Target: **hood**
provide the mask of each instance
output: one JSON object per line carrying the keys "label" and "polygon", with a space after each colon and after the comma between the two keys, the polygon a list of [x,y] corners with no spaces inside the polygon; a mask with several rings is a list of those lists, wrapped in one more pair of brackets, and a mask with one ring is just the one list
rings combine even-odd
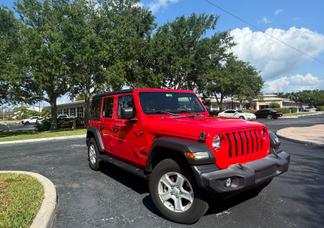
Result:
{"label": "hood", "polygon": [[194,139],[198,139],[201,133],[204,132],[208,135],[208,134],[212,134],[212,135],[225,132],[245,129],[252,128],[260,128],[265,126],[261,123],[237,119],[230,119],[214,117],[203,116],[195,117],[186,117],[176,118],[168,116],[146,116],[147,120],[142,122],[146,123],[143,127],[150,132],[160,135],[166,135],[191,138]]}

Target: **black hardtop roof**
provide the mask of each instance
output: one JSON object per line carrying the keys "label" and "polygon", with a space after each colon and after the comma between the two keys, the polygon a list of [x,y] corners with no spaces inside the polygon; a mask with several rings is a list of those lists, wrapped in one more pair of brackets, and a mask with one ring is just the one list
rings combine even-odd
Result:
{"label": "black hardtop roof", "polygon": [[105,96],[113,95],[117,94],[130,93],[134,91],[134,89],[128,89],[124,90],[118,90],[110,92],[106,92],[94,95],[93,98],[93,99],[98,98]]}

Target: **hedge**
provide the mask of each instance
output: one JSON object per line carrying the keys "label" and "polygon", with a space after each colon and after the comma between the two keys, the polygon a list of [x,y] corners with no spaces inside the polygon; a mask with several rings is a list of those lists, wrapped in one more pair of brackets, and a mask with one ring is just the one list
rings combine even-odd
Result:
{"label": "hedge", "polygon": [[296,113],[297,112],[297,108],[275,108],[276,111],[284,113]]}

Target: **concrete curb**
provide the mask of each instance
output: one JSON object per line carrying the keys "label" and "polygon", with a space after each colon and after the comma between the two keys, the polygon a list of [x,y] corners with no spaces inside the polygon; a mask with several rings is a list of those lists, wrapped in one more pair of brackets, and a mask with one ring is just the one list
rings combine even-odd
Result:
{"label": "concrete curb", "polygon": [[279,137],[286,140],[294,142],[299,143],[307,144],[319,147],[324,147],[324,144],[318,143],[313,142],[305,140],[300,140],[293,138],[288,137],[280,131],[281,130],[283,129],[281,129],[279,130],[276,133],[276,135]]}
{"label": "concrete curb", "polygon": [[60,140],[71,139],[84,138],[87,136],[85,135],[77,135],[73,136],[64,136],[56,137],[44,138],[34,139],[20,140],[4,142],[0,142],[0,145],[5,144],[10,144],[23,143],[27,143],[38,142],[54,140]]}
{"label": "concrete curb", "polygon": [[37,179],[42,185],[44,189],[44,199],[38,212],[34,219],[32,224],[31,224],[30,228],[51,228],[53,224],[55,214],[55,210],[57,201],[57,194],[56,189],[53,183],[47,178],[37,173],[24,171],[0,171],[0,173],[6,173],[25,174],[33,177]]}

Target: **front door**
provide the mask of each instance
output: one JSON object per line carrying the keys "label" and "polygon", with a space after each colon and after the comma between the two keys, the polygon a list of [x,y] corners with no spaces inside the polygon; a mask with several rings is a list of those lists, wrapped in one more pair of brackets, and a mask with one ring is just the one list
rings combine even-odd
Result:
{"label": "front door", "polygon": [[111,148],[112,154],[130,162],[138,166],[138,160],[136,156],[137,146],[138,148],[137,140],[139,128],[139,124],[137,120],[124,119],[122,115],[122,108],[133,107],[134,109],[134,102],[132,94],[124,94],[117,97],[117,111],[116,115],[113,119],[112,126],[111,125],[112,131]]}

